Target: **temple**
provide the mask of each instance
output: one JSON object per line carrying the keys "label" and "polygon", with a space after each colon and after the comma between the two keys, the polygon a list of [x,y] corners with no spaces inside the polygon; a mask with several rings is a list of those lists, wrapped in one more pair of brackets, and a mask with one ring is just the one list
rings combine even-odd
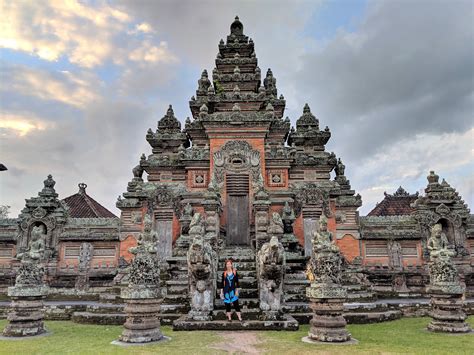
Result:
{"label": "temple", "polygon": [[[79,193],[59,201],[52,177],[48,177],[39,196],[29,199],[18,218],[0,220],[0,286],[3,290],[13,284],[18,264],[16,254],[27,249],[33,226],[44,227],[46,277],[52,297],[66,295],[70,298],[101,300],[103,319],[98,321],[101,311],[81,308],[68,315],[77,321],[119,324],[124,321],[118,295],[127,281],[127,268],[134,256],[128,249],[134,247],[148,223],[157,239],[157,252],[161,265],[163,301],[161,307],[161,323],[174,323],[176,329],[194,329],[194,322],[209,323],[224,319],[224,308],[216,290],[224,259],[233,258],[242,276],[242,304],[247,315],[253,319],[272,320],[274,329],[291,328],[310,320],[311,314],[305,292],[307,285],[307,263],[313,252],[312,241],[322,218],[327,220],[327,227],[344,258],[343,283],[350,301],[372,301],[378,298],[424,297],[429,282],[427,241],[432,227],[440,223],[455,254],[454,259],[470,298],[474,293],[474,217],[455,189],[433,172],[428,174],[428,183],[424,194],[410,194],[400,187],[395,193],[387,195],[366,217],[360,217],[358,209],[362,204],[361,196],[352,189],[341,157],[325,149],[332,132],[313,114],[309,105],[305,104],[294,128],[284,114],[286,101],[277,89],[277,81],[271,69],[262,72],[259,66],[253,40],[244,34],[242,22],[236,16],[226,40],[219,41],[215,68],[209,74],[205,69],[198,80],[196,94],[189,101],[191,115],[181,123],[170,106],[158,122],[156,130],[149,129],[145,137],[151,147],[149,154],[142,154],[125,191],[115,205],[122,211],[119,219],[86,194],[86,184],[79,184]],[[206,305],[195,301],[196,281],[205,281],[212,300]],[[381,315],[373,321],[391,319],[403,312],[396,308],[377,312]],[[273,264],[282,266],[266,274],[266,263],[273,258]],[[276,282],[271,295],[265,289],[267,279]],[[348,321],[364,318],[354,310]],[[197,272],[204,262],[210,264],[205,273]],[[200,251],[201,260],[195,262],[193,251]]]}

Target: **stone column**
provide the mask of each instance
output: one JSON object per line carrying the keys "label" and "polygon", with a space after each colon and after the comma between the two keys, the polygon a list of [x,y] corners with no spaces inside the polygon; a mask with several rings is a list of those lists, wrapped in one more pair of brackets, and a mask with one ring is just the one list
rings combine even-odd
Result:
{"label": "stone column", "polygon": [[310,322],[310,329],[308,335],[308,340],[323,342],[339,343],[351,341],[351,335],[346,328],[346,321],[343,315],[344,308],[343,304],[347,296],[346,290],[340,285],[333,284],[333,285],[318,283],[313,283],[306,290],[306,294],[310,302],[310,307],[313,313],[313,317]]}
{"label": "stone column", "polygon": [[267,232],[268,224],[268,218],[270,202],[266,199],[261,199],[257,200],[254,200],[253,205],[254,209],[255,221],[255,231],[256,249],[259,250],[263,244],[269,241],[269,237]]}
{"label": "stone column", "polygon": [[23,261],[18,272],[15,286],[8,288],[8,294],[11,299],[10,310],[7,317],[8,323],[3,331],[3,335],[7,337],[20,337],[41,335],[46,332],[43,321],[44,315],[43,301],[48,293],[48,287],[44,285],[43,281],[44,269],[38,262],[25,262]]}
{"label": "stone column", "polygon": [[138,286],[122,290],[121,297],[126,301],[125,309],[126,317],[126,321],[124,325],[124,329],[119,339],[121,342],[130,343],[148,343],[163,340],[164,337],[160,329],[160,321],[159,316],[161,299],[158,286],[153,288],[144,286]]}
{"label": "stone column", "polygon": [[431,298],[430,303],[431,310],[429,314],[432,319],[427,328],[431,331],[435,332],[458,333],[467,333],[472,331],[469,325],[466,321],[467,317],[463,309],[464,303],[463,298],[464,288],[458,286],[449,290],[434,286],[427,287]]}

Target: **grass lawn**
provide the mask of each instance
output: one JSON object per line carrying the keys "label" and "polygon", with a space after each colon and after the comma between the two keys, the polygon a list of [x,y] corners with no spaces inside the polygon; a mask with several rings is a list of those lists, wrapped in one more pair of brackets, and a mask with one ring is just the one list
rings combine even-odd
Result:
{"label": "grass lawn", "polygon": [[[318,353],[349,354],[474,354],[474,334],[456,336],[430,333],[424,330],[430,318],[406,318],[396,321],[366,325],[350,325],[349,328],[354,338],[359,339],[359,344],[342,346],[326,345],[314,345],[301,342],[301,338],[307,334],[308,326],[302,326],[299,332],[279,332],[275,331],[259,332],[250,332],[254,341],[250,341],[243,349],[263,352],[271,354],[313,354]],[[69,322],[51,321],[46,323],[47,327],[53,334],[49,336],[22,340],[0,340],[0,354],[121,354],[125,353],[140,354],[160,353],[165,354],[214,354],[225,353],[222,346],[232,340],[232,333],[204,331],[184,332],[173,332],[170,327],[162,327],[163,333],[173,339],[169,342],[153,345],[123,348],[109,344],[117,338],[123,329],[119,326],[82,325]],[[229,348],[239,353],[246,350],[239,350],[240,344],[235,344],[236,348]],[[0,330],[5,326],[6,320],[0,320]],[[470,316],[469,321],[474,328],[474,316]]]}

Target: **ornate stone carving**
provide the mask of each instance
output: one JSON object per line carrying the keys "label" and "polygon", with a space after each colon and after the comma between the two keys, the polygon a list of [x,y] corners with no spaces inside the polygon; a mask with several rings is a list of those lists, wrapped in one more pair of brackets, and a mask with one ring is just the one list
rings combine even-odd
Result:
{"label": "ornate stone carving", "polygon": [[396,269],[401,268],[403,267],[402,258],[402,250],[401,246],[399,242],[392,239],[388,241],[389,262],[391,267]]}
{"label": "ornate stone carving", "polygon": [[217,184],[221,187],[224,181],[225,172],[240,173],[245,173],[250,172],[254,183],[258,180],[261,174],[260,163],[260,153],[252,148],[248,142],[244,141],[227,141],[221,149],[214,153],[213,159],[214,159],[214,176]]}
{"label": "ornate stone carving", "polygon": [[284,230],[284,225],[281,217],[279,213],[273,211],[272,216],[268,228],[268,234],[271,235],[279,235],[283,234]]}
{"label": "ornate stone carving", "polygon": [[427,247],[430,253],[430,273],[431,285],[434,286],[444,287],[449,290],[460,287],[457,270],[451,258],[456,254],[453,250],[449,248],[449,244],[440,224],[435,224],[431,230],[431,235],[428,241]]}
{"label": "ornate stone carving", "polygon": [[261,310],[265,312],[266,318],[275,319],[281,310],[281,305],[283,293],[283,282],[285,271],[285,252],[283,246],[276,236],[272,236],[270,242],[264,243],[257,255],[258,269],[259,288],[260,306]]}
{"label": "ornate stone carving", "polygon": [[78,270],[79,274],[76,280],[75,287],[78,290],[83,291],[89,289],[89,273],[90,265],[93,255],[93,244],[85,242],[81,244],[79,254],[79,264]]}
{"label": "ornate stone carving", "polygon": [[302,184],[294,184],[289,187],[296,193],[294,198],[295,202],[294,206],[296,217],[301,213],[303,206],[310,206],[310,205],[321,208],[323,212],[326,217],[330,217],[331,213],[329,207],[329,193],[324,189],[318,186],[314,183],[306,183]]}
{"label": "ornate stone carving", "polygon": [[195,235],[189,249],[187,255],[189,286],[189,294],[191,306],[189,317],[194,320],[210,320],[210,314],[214,307],[213,305],[216,288],[217,257],[209,244],[205,242],[202,235]]}

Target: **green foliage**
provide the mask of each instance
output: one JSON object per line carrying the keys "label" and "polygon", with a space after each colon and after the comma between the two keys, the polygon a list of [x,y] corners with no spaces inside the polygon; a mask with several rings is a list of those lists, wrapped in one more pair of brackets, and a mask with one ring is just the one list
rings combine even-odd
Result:
{"label": "green foliage", "polygon": [[218,81],[214,81],[213,83],[214,85],[215,93],[218,95],[224,92],[224,88],[223,87]]}
{"label": "green foliage", "polygon": [[[304,324],[298,332],[282,332],[274,331],[258,332],[258,342],[255,347],[270,354],[315,354],[319,353],[344,354],[464,354],[472,354],[474,347],[474,338],[472,334],[462,335],[434,334],[425,330],[430,318],[406,318],[400,320],[376,324],[362,325],[350,325],[349,329],[355,339],[359,339],[359,344],[339,346],[335,345],[316,345],[303,343],[300,339],[307,334],[309,326]],[[154,345],[123,347],[111,345],[111,341],[116,340],[122,331],[122,327],[116,326],[84,325],[61,321],[50,321],[45,324],[52,333],[50,336],[20,340],[0,340],[0,354],[140,354],[162,353],[167,354],[217,354],[223,352],[214,348],[215,344],[223,342],[223,333],[209,331],[179,332],[173,332],[170,327],[162,327],[163,333],[173,339],[171,341]],[[6,320],[0,320],[0,330],[5,326]],[[474,327],[474,318],[472,315],[469,319],[470,324]],[[227,341],[232,338],[226,337]]]}

